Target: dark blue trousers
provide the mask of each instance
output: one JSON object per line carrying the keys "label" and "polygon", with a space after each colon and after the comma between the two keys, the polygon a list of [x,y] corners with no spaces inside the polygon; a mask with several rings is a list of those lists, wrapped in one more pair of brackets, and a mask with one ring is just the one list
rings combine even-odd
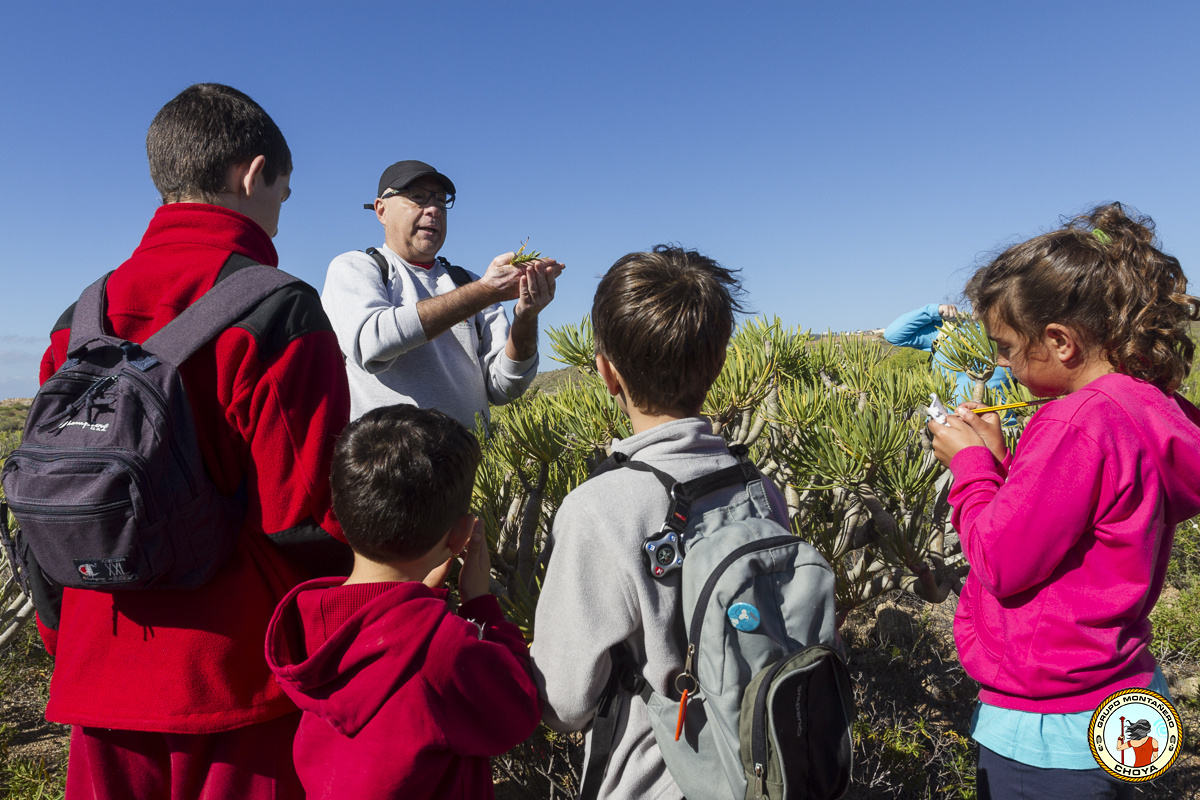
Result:
{"label": "dark blue trousers", "polygon": [[1134,800],[1134,785],[1114,778],[1098,767],[1093,770],[1077,770],[1042,768],[1028,765],[1006,758],[980,745],[976,777],[978,800]]}

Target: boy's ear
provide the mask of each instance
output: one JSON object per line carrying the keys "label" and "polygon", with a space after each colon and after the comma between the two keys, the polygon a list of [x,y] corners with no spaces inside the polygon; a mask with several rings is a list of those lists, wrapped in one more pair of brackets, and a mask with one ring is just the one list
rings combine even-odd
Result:
{"label": "boy's ear", "polygon": [[460,555],[466,547],[474,527],[475,518],[473,514],[468,513],[463,515],[454,522],[449,531],[447,541],[447,547],[454,556]]}
{"label": "boy's ear", "polygon": [[595,359],[598,374],[604,382],[609,393],[615,397],[621,395],[623,388],[623,382],[617,369],[606,357],[597,352]]}
{"label": "boy's ear", "polygon": [[227,169],[226,190],[241,197],[250,197],[256,190],[255,181],[261,177],[265,164],[265,156],[259,155],[250,161],[232,165]]}

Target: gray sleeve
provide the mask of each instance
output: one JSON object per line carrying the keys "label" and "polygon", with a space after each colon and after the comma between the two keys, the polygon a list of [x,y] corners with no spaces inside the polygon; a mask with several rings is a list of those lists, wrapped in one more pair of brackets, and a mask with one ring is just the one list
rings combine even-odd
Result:
{"label": "gray sleeve", "polygon": [[537,605],[534,640],[530,652],[546,725],[557,731],[581,731],[592,719],[612,668],[608,648],[627,639],[641,624],[635,593],[617,567],[617,559],[604,552],[603,537],[596,535],[600,516],[568,498],[561,507],[553,524],[554,549]]}
{"label": "gray sleeve", "polygon": [[403,275],[397,275],[395,294],[402,298],[395,304],[375,261],[365,253],[353,251],[339,256],[330,263],[322,296],[322,304],[332,324],[341,349],[347,361],[369,373],[375,374],[386,370],[397,357],[427,341],[416,307],[416,294]]}
{"label": "gray sleeve", "polygon": [[480,327],[480,360],[490,402],[494,405],[502,405],[521,396],[529,386],[536,375],[540,356],[536,351],[531,358],[521,361],[513,361],[505,353],[510,327],[503,305],[495,304],[487,308],[475,317]]}

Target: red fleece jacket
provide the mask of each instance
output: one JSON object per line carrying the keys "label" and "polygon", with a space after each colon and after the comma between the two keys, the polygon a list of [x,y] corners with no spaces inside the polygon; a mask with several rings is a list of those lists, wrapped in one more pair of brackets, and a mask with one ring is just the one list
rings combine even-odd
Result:
{"label": "red fleece jacket", "polygon": [[[328,473],[334,440],[348,420],[349,398],[343,362],[335,337],[311,286],[282,288],[185,362],[180,370],[192,404],[204,462],[219,490],[231,496],[244,487],[249,510],[234,555],[209,583],[197,589],[113,592],[65,589],[57,631],[52,618],[39,614],[39,626],[49,651],[56,656],[46,717],[55,722],[112,728],[187,733],[211,733],[263,721],[294,711],[263,660],[262,641],[273,609],[290,588],[311,575],[263,533],[324,539],[342,534],[331,512]],[[113,274],[107,283],[107,309],[111,332],[140,344],[213,286],[232,252],[275,267],[279,259],[268,235],[248,217],[220,207],[196,203],[160,206],[138,248]],[[59,321],[41,366],[43,382],[65,361],[72,308]]]}

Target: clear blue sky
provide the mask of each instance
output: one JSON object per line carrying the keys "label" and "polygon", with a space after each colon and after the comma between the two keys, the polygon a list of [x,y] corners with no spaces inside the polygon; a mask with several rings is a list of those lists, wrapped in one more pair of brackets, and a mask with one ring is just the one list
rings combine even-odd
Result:
{"label": "clear blue sky", "polygon": [[250,94],[275,118],[289,140],[296,166],[276,241],[283,267],[320,288],[332,256],[382,242],[382,229],[361,204],[372,200],[380,171],[394,160],[420,157],[452,177],[459,191],[443,256],[476,271],[523,240],[569,265],[544,325],[576,322],[587,312],[598,275],[625,252],[671,241],[697,248],[742,273],[755,310],[813,330],[879,327],[922,303],[956,299],[970,268],[995,248],[1037,233],[1099,201],[1119,199],[1154,217],[1167,248],[1200,283],[1200,185],[1197,160],[1200,11],[1194,3],[752,2],[394,2],[6,3],[0,14],[0,309],[0,397],[32,396],[48,329],[86,284],[134,250],[158,202],[145,162],[144,132],[160,106],[194,81],[226,82]]}

